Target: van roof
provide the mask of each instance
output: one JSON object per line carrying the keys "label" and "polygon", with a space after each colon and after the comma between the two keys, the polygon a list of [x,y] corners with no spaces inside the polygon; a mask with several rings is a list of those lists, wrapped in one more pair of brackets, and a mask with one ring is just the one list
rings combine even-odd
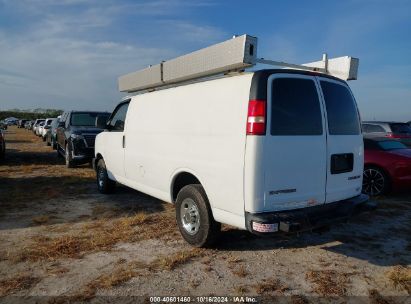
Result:
{"label": "van roof", "polygon": [[227,74],[223,74],[215,75],[205,78],[198,78],[175,84],[164,85],[164,86],[153,89],[142,90],[142,91],[130,93],[121,99],[120,103],[126,101],[130,100],[133,96],[143,95],[151,92],[165,90],[172,88],[193,84],[200,83],[222,79],[229,77],[240,77],[246,75],[253,75],[252,80],[250,91],[250,99],[267,99],[267,82],[269,77],[274,74],[294,74],[314,76],[319,76],[341,82],[342,83],[346,83],[346,81],[336,77],[325,74],[320,72],[316,72],[303,70],[291,69],[286,69],[282,68],[280,69],[264,69],[253,71],[249,71],[235,72]]}
{"label": "van roof", "polygon": [[258,99],[267,100],[267,82],[269,77],[274,74],[295,74],[315,76],[319,76],[341,82],[342,83],[346,83],[345,81],[336,77],[324,74],[324,73],[308,71],[292,69],[265,69],[256,71],[255,70],[252,80],[250,91],[250,99]]}

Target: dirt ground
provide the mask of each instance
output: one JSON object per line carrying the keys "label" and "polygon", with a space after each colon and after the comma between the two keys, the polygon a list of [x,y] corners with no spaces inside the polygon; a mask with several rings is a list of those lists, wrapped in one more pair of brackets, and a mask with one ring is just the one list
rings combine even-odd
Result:
{"label": "dirt ground", "polygon": [[109,302],[131,296],[141,296],[133,299],[149,302],[149,296],[205,296],[261,296],[260,301],[271,302],[274,295],[291,303],[315,303],[324,298],[328,301],[360,300],[364,303],[411,303],[411,193],[377,198],[379,206],[378,210],[363,214],[347,222],[334,225],[330,229],[293,235],[262,238],[226,226],[214,249],[193,249],[182,240],[175,222],[173,206],[125,187],[118,187],[115,194],[105,196],[97,193],[94,170],[86,165],[73,169],[67,169],[54,151],[30,131],[10,127],[6,134],[7,147],[6,158],[0,165],[0,296],[7,302],[34,299],[52,301],[69,299],[73,301]]}

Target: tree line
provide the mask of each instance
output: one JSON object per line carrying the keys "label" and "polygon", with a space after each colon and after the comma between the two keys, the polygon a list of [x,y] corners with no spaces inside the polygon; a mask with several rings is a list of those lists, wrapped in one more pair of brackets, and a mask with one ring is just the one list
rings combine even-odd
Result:
{"label": "tree line", "polygon": [[38,111],[32,112],[34,111],[9,110],[5,111],[0,111],[0,120],[4,120],[6,118],[10,117],[14,117],[20,119],[34,120],[43,118],[56,117],[62,114],[63,110],[52,109],[48,109],[42,112]]}

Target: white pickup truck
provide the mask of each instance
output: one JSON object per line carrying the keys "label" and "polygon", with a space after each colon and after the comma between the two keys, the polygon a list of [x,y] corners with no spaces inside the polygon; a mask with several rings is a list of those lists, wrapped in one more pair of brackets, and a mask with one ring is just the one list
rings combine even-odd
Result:
{"label": "white pickup truck", "polygon": [[346,82],[323,73],[291,69],[267,69],[250,72],[241,72],[143,93],[125,99],[115,108],[103,132],[96,137],[94,165],[96,169],[98,190],[103,193],[111,192],[117,182],[175,205],[177,223],[184,240],[195,246],[210,246],[220,231],[220,222],[258,234],[299,231],[321,225],[349,215],[366,205],[368,197],[361,194],[364,150],[358,111],[354,97]]}

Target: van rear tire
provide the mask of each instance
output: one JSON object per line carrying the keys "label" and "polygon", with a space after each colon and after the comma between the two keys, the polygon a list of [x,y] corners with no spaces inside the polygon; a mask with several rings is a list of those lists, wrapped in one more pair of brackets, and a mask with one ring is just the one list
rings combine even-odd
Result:
{"label": "van rear tire", "polygon": [[215,221],[213,217],[207,196],[202,186],[198,184],[191,184],[193,185],[188,185],[182,188],[178,194],[176,202],[176,218],[179,229],[182,236],[190,245],[197,247],[210,247],[218,238],[221,228],[221,224]]}
{"label": "van rear tire", "polygon": [[96,176],[98,191],[103,194],[109,194],[114,192],[116,186],[116,182],[110,179],[109,179],[105,163],[103,159],[100,159],[97,164],[96,171]]}

